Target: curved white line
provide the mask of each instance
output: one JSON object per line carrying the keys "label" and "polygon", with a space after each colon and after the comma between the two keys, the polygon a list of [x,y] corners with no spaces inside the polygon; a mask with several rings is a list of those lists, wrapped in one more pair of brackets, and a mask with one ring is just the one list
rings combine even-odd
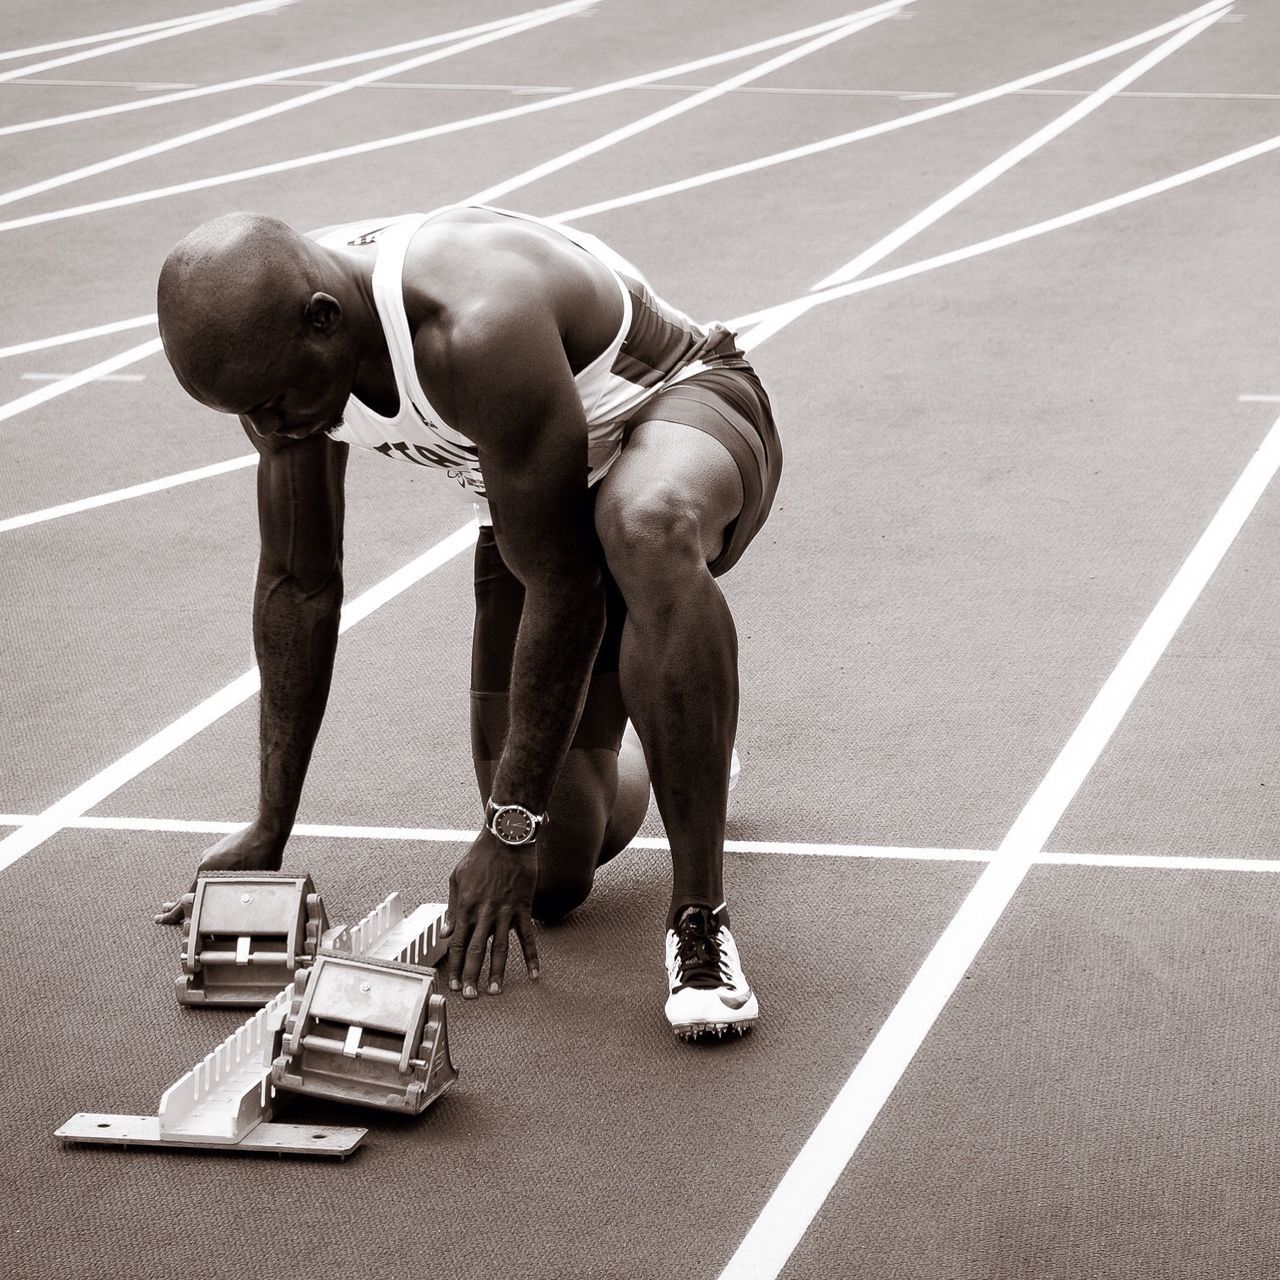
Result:
{"label": "curved white line", "polygon": [[496,42],[563,18],[596,2],[592,0],[570,0],[565,4],[534,11],[527,17],[425,54],[421,54],[351,78],[142,147],[0,194],[0,207],[148,158],[328,99],[362,86]]}
{"label": "curved white line", "polygon": [[0,136],[26,132],[179,102],[234,91],[242,88],[271,83],[424,48],[511,25],[527,15],[521,14],[442,33],[425,38],[275,71],[114,104],[0,127]]}
{"label": "curved white line", "polygon": [[122,207],[311,166],[438,137],[594,99],[732,61],[787,44],[846,24],[854,15],[845,15],[737,48],[581,90],[577,90],[507,108],[373,140],[154,189],[0,222],[0,232],[8,231]]}
{"label": "curved white line", "polygon": [[125,40],[120,40],[77,53],[24,66],[0,73],[0,83],[30,77],[47,70],[91,59],[138,46],[191,33],[209,27],[278,8],[293,0],[258,0],[254,3],[237,6],[188,23],[173,25]]}
{"label": "curved white line", "polygon": [[0,532],[6,532],[92,509],[113,504],[251,467],[256,464],[258,455],[252,453],[221,462],[121,488],[82,499],[67,502],[25,514],[0,520]]}
{"label": "curved white line", "polygon": [[565,152],[486,189],[473,198],[479,203],[487,203],[639,134],[708,103],[741,86],[763,77],[815,52],[895,15],[912,0],[891,0],[855,16],[847,25],[836,28],[677,102]]}
{"label": "curved white line", "polygon": [[780,313],[793,313],[797,316],[821,305],[957,263],[1064,228],[1189,183],[1280,149],[1280,134],[1205,163],[1060,215],[938,255],[812,294],[745,314],[726,322],[729,326],[742,328],[773,319]]}
{"label": "curved white line", "polygon": [[815,292],[855,279],[953,210],[1108,102],[1114,95],[1152,69],[1225,16],[1230,7],[1227,0],[1216,10],[1178,31],[1057,117],[929,205],[907,221],[814,285]]}
{"label": "curved white line", "polygon": [[0,422],[5,421],[41,404],[45,403],[100,377],[125,367],[158,352],[162,349],[161,339],[155,338],[95,364],[32,392],[0,405]]}
{"label": "curved white line", "polygon": [[130,27],[84,36],[70,38],[34,46],[0,52],[0,61],[10,61],[22,57],[34,56],[67,48],[77,47],[172,27],[181,26],[204,18],[227,13],[231,7],[223,7],[155,21]]}
{"label": "curved white line", "polygon": [[148,314],[68,332],[48,338],[32,340],[0,349],[0,359],[28,354],[111,334],[156,325],[157,313]]}
{"label": "curved white line", "polygon": [[1220,7],[1221,0],[1213,0],[1187,14],[1110,45],[986,90],[955,98],[939,105],[813,142],[620,196],[594,202],[555,215],[556,220],[570,221],[663,197],[792,161],[805,158],[886,134],[1026,90],[1044,82],[1087,67],[1176,31]]}

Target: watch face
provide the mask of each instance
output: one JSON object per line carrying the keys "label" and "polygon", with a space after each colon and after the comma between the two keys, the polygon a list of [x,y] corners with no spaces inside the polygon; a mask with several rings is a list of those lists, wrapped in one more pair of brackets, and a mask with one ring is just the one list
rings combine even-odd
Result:
{"label": "watch face", "polygon": [[493,818],[492,828],[497,836],[508,844],[521,844],[529,842],[535,833],[535,822],[532,814],[518,806],[507,806],[496,811]]}

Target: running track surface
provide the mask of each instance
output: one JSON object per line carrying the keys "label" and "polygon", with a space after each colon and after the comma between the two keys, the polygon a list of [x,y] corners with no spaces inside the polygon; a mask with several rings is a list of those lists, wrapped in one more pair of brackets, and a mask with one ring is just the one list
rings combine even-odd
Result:
{"label": "running track surface", "polygon": [[[661,826],[602,873],[590,903],[541,939],[544,980],[448,1010],[459,1085],[413,1124],[369,1115],[370,1144],[347,1166],[60,1148],[51,1131],[76,1110],[152,1112],[162,1090],[240,1020],[175,1008],[176,936],[149,923],[158,901],[182,888],[209,835],[161,830],[166,820],[243,822],[255,805],[255,700],[249,699],[108,792],[1,870],[5,1275],[48,1278],[369,1274],[554,1277],[1156,1278],[1274,1276],[1280,1249],[1274,1167],[1280,739],[1275,713],[1280,503],[1264,476],[1166,636],[1146,647],[1150,675],[1106,696],[1118,727],[1098,731],[1086,714],[1280,415],[1274,151],[1063,227],[820,305],[770,336],[755,353],[784,431],[788,470],[773,518],[727,586],[742,638],[744,778],[732,801],[728,875],[735,928],[764,1018],[744,1042],[689,1048],[663,1022]],[[778,5],[601,4],[277,115],[160,150],[155,145],[427,50],[5,135],[1,202],[7,347],[149,313],[163,254],[192,225],[231,208],[260,209],[307,227],[461,201],[815,37],[653,83],[384,149],[368,140],[525,105],[783,35],[853,12],[823,0]],[[1017,93],[811,156],[581,217],[695,316],[731,317],[799,297],[872,245],[889,249],[864,277],[947,253],[1205,164],[1280,135],[1280,19],[1259,0],[1243,0],[1005,172],[964,185],[1176,32]],[[17,527],[4,527],[3,839],[246,670],[254,537],[251,469]],[[921,0],[755,80],[527,182],[495,202],[548,216],[900,117],[1045,69],[1179,18],[1175,0],[1028,6],[1015,0]],[[471,829],[477,818],[465,736],[470,561],[464,550],[346,634],[300,820],[362,830],[294,838],[285,865],[312,873],[334,919],[353,919],[390,891],[438,901],[460,842],[394,839],[376,828]],[[514,1],[350,4],[303,1],[0,81],[0,129],[336,58],[524,13]],[[153,355],[0,420],[0,521],[243,455],[238,429],[189,402]],[[352,456],[347,547],[349,601],[466,524],[446,481],[374,456]],[[3,41],[14,50],[180,17],[161,0],[100,7],[12,2]],[[143,327],[0,359],[5,406],[154,336]],[[210,186],[199,179],[347,146],[347,157]],[[889,1080],[853,1077],[854,1122],[820,1120],[869,1049]],[[1063,784],[1054,761],[1084,720],[1084,771]],[[54,186],[48,180],[145,147],[156,153]],[[1003,911],[988,884],[1012,858],[1024,858]],[[91,43],[0,62],[0,74],[94,48]],[[965,951],[934,946],[977,911]],[[916,216],[957,188],[969,196],[923,221]],[[112,208],[46,216],[135,194]],[[1031,800],[1050,775],[1054,804]]]}

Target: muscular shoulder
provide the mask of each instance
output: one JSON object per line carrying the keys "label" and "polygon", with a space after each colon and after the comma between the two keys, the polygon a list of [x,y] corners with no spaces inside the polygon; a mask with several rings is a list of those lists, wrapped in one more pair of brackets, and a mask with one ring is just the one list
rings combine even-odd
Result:
{"label": "muscular shoulder", "polygon": [[416,237],[405,266],[405,305],[428,324],[420,325],[410,313],[418,357],[439,373],[438,360],[468,353],[482,360],[511,346],[514,331],[550,324],[559,334],[564,355],[574,373],[589,364],[615,336],[623,314],[618,285],[607,267],[549,227],[502,219],[495,221],[432,224]]}
{"label": "muscular shoulder", "polygon": [[518,246],[465,235],[435,238],[406,265],[405,290],[417,372],[432,401],[447,421],[461,426],[476,400],[502,394],[502,387],[517,374],[524,387],[563,370],[566,362],[559,315],[563,302],[549,264],[519,250]]}

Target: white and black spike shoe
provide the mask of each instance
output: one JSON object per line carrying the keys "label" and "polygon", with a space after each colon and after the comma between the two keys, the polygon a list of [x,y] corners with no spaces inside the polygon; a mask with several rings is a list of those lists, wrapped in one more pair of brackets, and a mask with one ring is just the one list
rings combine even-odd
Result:
{"label": "white and black spike shoe", "polygon": [[738,952],[730,930],[716,918],[724,908],[724,903],[713,910],[703,905],[689,905],[679,911],[674,927],[666,933],[666,963],[670,992],[664,1011],[676,1034],[691,1041],[707,1036],[723,1037],[727,1033],[742,1035],[753,1026],[759,1017],[758,1002],[741,969]]}

